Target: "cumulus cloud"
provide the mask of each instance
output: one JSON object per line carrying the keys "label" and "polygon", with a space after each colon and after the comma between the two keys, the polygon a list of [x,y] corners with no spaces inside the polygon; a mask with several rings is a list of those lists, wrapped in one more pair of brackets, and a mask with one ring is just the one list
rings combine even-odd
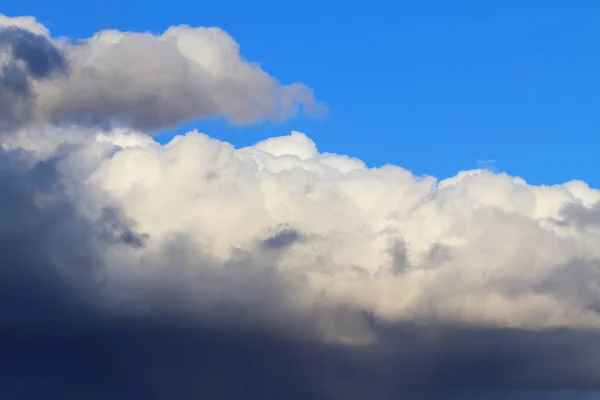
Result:
{"label": "cumulus cloud", "polygon": [[[238,125],[271,120],[280,120],[295,115],[302,106],[309,113],[323,108],[315,102],[310,88],[300,83],[283,85],[255,64],[247,61],[241,56],[239,46],[227,33],[218,28],[195,28],[188,26],[173,26],[160,35],[132,32],[102,31],[87,39],[74,41],[51,37],[49,31],[32,19],[24,18],[13,19],[0,15],[0,46],[2,66],[1,97],[4,121],[9,115],[14,123],[31,123],[82,124],[107,126],[124,125],[152,132],[165,128],[172,128],[186,121],[208,117],[225,117]],[[57,69],[63,70],[68,65],[68,73],[53,74],[52,79],[39,80]],[[26,93],[30,102],[23,104],[17,101],[19,96]]]}
{"label": "cumulus cloud", "polygon": [[236,42],[219,29],[174,27],[159,35],[106,31],[79,42],[53,38],[35,19],[0,17],[0,49],[4,68],[0,82],[2,149],[0,156],[0,324],[0,393],[5,398],[226,398],[427,398],[493,398],[505,389],[599,388],[600,374],[596,361],[600,350],[600,257],[598,219],[600,192],[577,180],[554,186],[534,186],[520,178],[484,169],[463,171],[450,178],[419,177],[396,165],[369,168],[357,158],[322,152],[307,135],[296,131],[241,149],[193,130],[161,146],[147,135],[157,128],[219,114],[241,124],[285,116],[299,103],[313,104],[312,96],[301,86],[282,86],[259,68],[241,60]]}
{"label": "cumulus cloud", "polygon": [[[598,327],[596,279],[589,279],[598,269],[597,231],[577,229],[581,213],[593,213],[599,192],[578,181],[549,187],[530,186],[523,179],[483,170],[470,171],[440,182],[431,177],[417,177],[395,165],[372,169],[344,156],[320,154],[311,140],[298,132],[239,150],[194,131],[165,145],[123,148],[90,175],[90,184],[111,195],[156,243],[183,232],[224,263],[241,249],[253,249],[258,241],[263,248],[280,250],[274,263],[279,273],[301,275],[309,292],[318,292],[321,301],[368,310],[391,321],[416,318],[449,320],[517,327]],[[570,275],[572,290],[565,290],[566,281],[556,276]],[[566,216],[573,224],[552,222]],[[166,204],[173,209],[161,214]]]}
{"label": "cumulus cloud", "polygon": [[[63,227],[64,221],[79,220],[80,229],[68,226],[61,231],[33,229],[67,260],[48,282],[69,282],[71,290],[49,298],[65,298],[56,309],[57,315],[76,315],[63,304],[78,305],[88,324],[58,324],[57,339],[38,333],[31,340],[43,343],[76,335],[88,345],[120,353],[104,363],[125,357],[136,369],[135,374],[101,373],[91,387],[112,399],[129,396],[104,380],[124,379],[137,396],[150,392],[160,399],[180,392],[183,399],[213,390],[230,399],[240,393],[268,396],[262,389],[277,378],[282,396],[296,391],[312,398],[420,396],[445,398],[456,391],[481,394],[480,390],[581,388],[598,387],[600,373],[594,362],[598,349],[598,231],[577,221],[580,213],[594,213],[599,192],[578,181],[549,187],[528,185],[523,179],[483,170],[468,171],[446,180],[415,176],[398,166],[372,168],[345,156],[319,153],[314,142],[298,132],[239,149],[194,131],[163,145],[141,139],[146,136],[131,131],[100,132],[95,136],[57,130],[35,143],[27,131],[13,138],[12,147],[29,154],[32,171],[51,164],[56,174],[43,182],[61,182],[61,196],[72,211],[69,218],[59,215],[50,219]],[[76,387],[78,355],[68,353],[64,370],[39,372],[64,390],[92,390]],[[259,364],[262,372],[252,376],[250,389],[242,384],[245,368],[232,366],[250,359]],[[156,381],[147,365],[149,357],[168,390],[159,396],[149,381]],[[210,360],[185,354],[192,347],[204,353],[215,346],[222,350]],[[51,254],[40,252],[36,241],[25,240],[36,248],[43,269]],[[54,243],[71,231],[70,247]],[[70,255],[76,250],[93,258],[83,261]],[[236,383],[213,388],[214,378]],[[193,372],[202,376],[200,386],[191,386]],[[288,375],[276,375],[277,365],[291,369]],[[130,341],[145,343],[121,353]],[[51,147],[43,143],[53,137],[61,144]],[[29,213],[33,221],[45,221],[40,215]],[[8,222],[7,230],[22,229]],[[217,364],[218,372],[207,372]]]}

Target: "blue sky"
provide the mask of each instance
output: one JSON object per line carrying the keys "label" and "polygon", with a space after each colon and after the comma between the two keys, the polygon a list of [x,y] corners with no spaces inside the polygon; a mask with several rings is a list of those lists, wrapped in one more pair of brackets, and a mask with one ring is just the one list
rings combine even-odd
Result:
{"label": "blue sky", "polygon": [[521,176],[533,183],[557,183],[576,178],[600,188],[597,158],[600,128],[600,1],[511,0],[488,2],[469,0],[447,0],[346,2],[306,0],[301,2],[224,0],[207,2],[136,0],[92,3],[69,0],[28,0],[3,3],[2,12],[9,15],[32,14],[51,28],[54,34],[81,37],[105,27],[133,30],[160,31],[173,24],[214,25],[225,28],[239,43],[246,59],[260,62],[267,71],[286,83],[300,80],[313,88],[317,96],[329,106],[330,114],[320,119],[299,118],[285,123],[238,128],[214,121],[190,124],[211,135],[240,146],[294,129],[308,133],[322,151],[332,151],[359,157],[371,165],[394,163],[418,173],[446,177],[460,170],[478,167],[478,161],[494,160],[498,169]]}

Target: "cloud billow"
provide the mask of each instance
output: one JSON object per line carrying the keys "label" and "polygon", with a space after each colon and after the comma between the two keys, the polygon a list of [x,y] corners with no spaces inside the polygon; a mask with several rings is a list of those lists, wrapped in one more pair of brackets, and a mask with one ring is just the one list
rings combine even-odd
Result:
{"label": "cloud billow", "polygon": [[[25,114],[19,109],[12,110],[14,122],[27,123],[83,124],[103,126],[127,126],[156,133],[162,129],[176,127],[183,123],[207,117],[224,117],[236,124],[246,124],[271,120],[280,120],[293,116],[303,107],[309,112],[321,107],[315,102],[311,90],[303,84],[282,85],[257,65],[247,62],[240,56],[238,44],[225,32],[217,28],[194,28],[187,26],[171,27],[159,36],[146,33],[103,31],[88,39],[70,42],[30,31],[4,18],[5,22],[0,21],[0,51],[4,50],[3,75],[1,82],[4,88],[0,98],[12,108],[19,106],[14,97],[26,95],[31,101]],[[7,111],[1,120],[9,119]],[[14,68],[22,62],[24,68]],[[13,96],[9,97],[5,90],[11,91]]]}

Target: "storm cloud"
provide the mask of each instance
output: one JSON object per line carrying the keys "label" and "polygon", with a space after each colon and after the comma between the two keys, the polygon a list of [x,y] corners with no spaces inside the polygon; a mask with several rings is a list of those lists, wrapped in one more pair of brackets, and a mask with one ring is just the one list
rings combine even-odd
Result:
{"label": "storm cloud", "polygon": [[237,43],[219,28],[172,27],[160,35],[105,30],[85,40],[56,39],[33,19],[0,17],[0,125],[2,145],[0,156],[0,396],[9,399],[132,399],[236,399],[253,398],[328,399],[577,398],[574,390],[600,389],[600,279],[598,215],[599,191],[578,180],[552,186],[534,186],[518,177],[482,169],[461,172],[450,178],[419,177],[396,165],[368,168],[362,161],[339,154],[322,153],[308,136],[297,131],[240,149],[193,130],[162,146],[149,137],[159,129],[195,119],[220,116],[241,124],[292,116],[298,107],[316,104],[308,88],[297,83],[288,87],[241,57]]}

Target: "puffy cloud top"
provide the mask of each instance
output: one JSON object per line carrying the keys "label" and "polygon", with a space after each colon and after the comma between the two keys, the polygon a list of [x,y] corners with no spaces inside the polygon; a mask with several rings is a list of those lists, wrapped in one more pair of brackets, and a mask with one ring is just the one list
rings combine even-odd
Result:
{"label": "puffy cloud top", "polygon": [[[439,181],[432,177],[417,177],[397,166],[369,168],[359,161],[340,155],[322,154],[306,135],[296,132],[239,149],[195,131],[179,136],[164,146],[147,140],[139,133],[123,130],[99,133],[79,144],[78,150],[67,153],[58,165],[74,190],[84,190],[84,201],[78,205],[91,219],[103,207],[117,207],[147,238],[133,260],[130,252],[109,252],[108,272],[140,271],[145,268],[158,274],[170,274],[169,269],[200,270],[230,271],[226,265],[239,264],[247,282],[264,278],[261,268],[270,268],[269,275],[285,287],[287,305],[303,313],[318,307],[348,307],[367,311],[386,321],[437,320],[508,327],[599,327],[598,309],[600,298],[595,284],[600,251],[596,245],[600,231],[595,222],[600,192],[578,181],[552,186],[534,186],[517,177],[483,170],[463,171],[455,177]],[[206,303],[228,299],[230,289],[209,295],[199,282],[186,301]],[[235,295],[261,302],[266,310],[265,292],[249,286]],[[12,148],[39,146],[41,141],[32,142],[26,130],[13,138]],[[91,137],[62,130],[47,134],[47,140],[65,141],[68,137]],[[164,250],[174,242],[185,243],[186,257]],[[44,159],[57,152],[46,148],[37,155]]]}
{"label": "puffy cloud top", "polygon": [[[0,98],[5,117],[10,113],[13,124],[40,122],[113,125],[124,125],[152,132],[196,119],[222,116],[239,125],[270,120],[280,120],[295,115],[301,105],[309,112],[322,107],[316,104],[310,89],[302,84],[282,85],[257,65],[244,60],[240,54],[238,44],[225,32],[218,28],[195,28],[188,26],[171,27],[159,36],[148,33],[102,31],[88,39],[71,42],[50,37],[48,30],[31,18],[10,18],[0,15],[0,51],[4,48]],[[41,80],[42,75],[46,77],[50,67],[64,59],[69,72]],[[19,71],[19,86],[15,84],[14,71]],[[25,67],[19,67],[19,59],[26,62]],[[25,45],[29,59],[24,58]]]}
{"label": "puffy cloud top", "polygon": [[598,326],[598,294],[594,284],[600,253],[595,244],[599,233],[593,221],[600,193],[577,181],[549,187],[528,185],[523,179],[484,170],[462,172],[454,178],[438,181],[431,177],[419,178],[396,165],[372,169],[342,156],[320,154],[311,140],[297,132],[239,150],[194,131],[163,146],[124,148],[100,165],[89,181],[118,200],[126,212],[156,241],[184,231],[215,258],[226,264],[240,249],[251,250],[257,241],[277,235],[278,229],[288,229],[275,265],[282,274],[301,275],[310,293],[319,293],[320,300],[366,309],[391,320],[434,318],[509,326]]}

